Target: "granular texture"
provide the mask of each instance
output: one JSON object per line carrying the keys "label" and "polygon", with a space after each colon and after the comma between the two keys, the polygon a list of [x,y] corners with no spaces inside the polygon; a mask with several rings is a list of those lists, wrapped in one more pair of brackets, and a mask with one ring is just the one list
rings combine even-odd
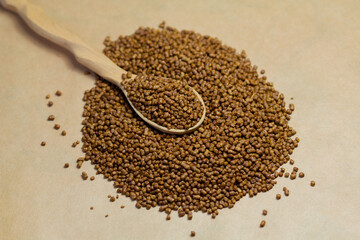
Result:
{"label": "granular texture", "polygon": [[143,75],[139,75],[133,80],[129,80],[122,82],[127,92],[128,97],[137,110],[138,110],[148,119],[160,125],[169,129],[188,129],[196,125],[199,121],[203,112],[203,108],[200,101],[189,86],[183,81],[176,80],[159,77],[147,76]]}
{"label": "granular texture", "polygon": [[148,208],[160,206],[160,210],[168,214],[172,211],[178,211],[179,216],[189,215],[193,211],[203,211],[215,217],[220,209],[233,207],[236,202],[246,195],[251,197],[274,188],[278,168],[290,160],[290,155],[299,142],[291,138],[296,132],[288,124],[292,111],[285,108],[284,96],[274,89],[273,84],[266,81],[266,76],[259,77],[256,66],[252,66],[244,51],[239,54],[232,48],[222,44],[218,39],[201,35],[191,31],[179,31],[173,28],[167,27],[161,30],[146,28],[140,28],[131,36],[120,36],[115,42],[106,37],[104,53],[119,66],[136,74],[144,73],[150,76],[155,76],[184,81],[201,95],[207,108],[207,115],[201,127],[190,134],[179,136],[164,134],[148,126],[134,113],[117,87],[98,79],[94,88],[85,92],[84,99],[83,142],[84,160],[93,163],[98,174],[103,174],[109,181],[113,181],[117,191],[136,201],[136,206]]}

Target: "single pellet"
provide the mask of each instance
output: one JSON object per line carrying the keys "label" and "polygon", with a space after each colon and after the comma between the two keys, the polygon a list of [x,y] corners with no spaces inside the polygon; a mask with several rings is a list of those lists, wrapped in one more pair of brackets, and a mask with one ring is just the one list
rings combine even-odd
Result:
{"label": "single pellet", "polygon": [[314,187],[315,185],[315,181],[312,180],[310,183],[311,187]]}
{"label": "single pellet", "polygon": [[96,177],[92,176],[90,178],[91,181],[95,180],[95,178]]}
{"label": "single pellet", "polygon": [[299,175],[300,178],[302,178],[306,175],[302,172],[300,172]]}
{"label": "single pellet", "polygon": [[50,94],[48,94],[44,97],[47,99],[51,98],[50,97]]}
{"label": "single pellet", "polygon": [[110,201],[113,202],[116,200],[114,196],[111,196]]}
{"label": "single pellet", "polygon": [[263,215],[266,216],[268,212],[266,212],[268,211],[264,209],[262,212]]}
{"label": "single pellet", "polygon": [[48,121],[52,121],[55,120],[55,116],[53,115],[49,115],[48,117]]}
{"label": "single pellet", "polygon": [[61,133],[62,136],[65,136],[66,135],[66,131],[64,129]]}
{"label": "single pellet", "polygon": [[86,172],[82,172],[82,175],[81,175],[83,179],[83,180],[87,180],[88,178],[88,174]]}
{"label": "single pellet", "polygon": [[291,175],[289,174],[291,173],[287,172],[284,174],[285,178],[287,178]]}
{"label": "single pellet", "polygon": [[290,160],[290,164],[293,165],[295,163],[294,160]]}
{"label": "single pellet", "polygon": [[51,101],[49,101],[47,105],[50,107],[53,106],[53,102]]}
{"label": "single pellet", "polygon": [[59,90],[58,90],[55,92],[56,96],[61,96],[62,94],[63,93]]}
{"label": "single pellet", "polygon": [[44,142],[43,140],[41,143],[41,146],[45,146],[46,144],[45,140]]}
{"label": "single pellet", "polygon": [[64,166],[64,168],[68,168],[69,167],[69,163],[65,163]]}
{"label": "single pellet", "polygon": [[125,206],[123,205],[121,205],[121,208],[125,208]]}
{"label": "single pellet", "polygon": [[191,231],[190,235],[191,237],[195,237],[196,234],[195,231]]}
{"label": "single pellet", "polygon": [[92,206],[91,205],[90,210],[93,210],[95,208]]}
{"label": "single pellet", "polygon": [[277,200],[281,199],[281,195],[280,194],[276,194],[276,198]]}
{"label": "single pellet", "polygon": [[265,226],[266,222],[267,221],[263,220],[260,222],[260,227],[263,228]]}
{"label": "single pellet", "polygon": [[106,214],[105,217],[106,218],[110,215]]}
{"label": "single pellet", "polygon": [[170,215],[167,215],[166,218],[166,220],[170,220],[171,219]]}
{"label": "single pellet", "polygon": [[55,124],[54,127],[54,129],[58,130],[59,128],[60,130],[60,125],[59,124]]}

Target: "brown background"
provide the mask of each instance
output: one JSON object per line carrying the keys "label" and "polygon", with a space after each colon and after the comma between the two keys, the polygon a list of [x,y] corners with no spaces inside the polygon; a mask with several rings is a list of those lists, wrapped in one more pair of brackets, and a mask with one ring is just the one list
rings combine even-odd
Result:
{"label": "brown background", "polygon": [[[243,198],[231,209],[222,210],[215,220],[202,213],[195,214],[192,222],[172,214],[172,221],[165,221],[165,215],[156,210],[135,209],[134,203],[123,197],[114,203],[108,202],[107,195],[115,193],[112,184],[98,176],[94,182],[82,181],[74,163],[81,154],[80,147],[71,148],[71,143],[81,138],[82,93],[94,85],[94,78],[83,74],[84,69],[76,63],[68,53],[33,34],[15,15],[0,8],[0,207],[0,239],[189,239],[190,230],[195,230],[199,239],[360,239],[360,152],[359,148],[360,142],[360,43],[360,6],[359,1],[190,1],[126,1],[110,0],[104,1],[34,0],[56,21],[79,35],[98,49],[102,49],[102,41],[108,34],[113,39],[122,34],[130,34],[140,26],[156,27],[162,20],[179,29],[189,29],[216,37],[239,51],[245,49],[253,63],[266,70],[266,74],[278,90],[284,93],[288,103],[293,102],[296,109],[290,123],[296,130],[301,141],[293,156],[297,166],[306,174],[305,178],[296,180],[280,179],[274,189],[253,199]],[[45,121],[49,114],[54,114],[57,122],[69,133],[66,137],[60,136],[60,132],[52,129],[53,123]],[[282,192],[283,185],[290,189],[290,196],[277,201],[275,195]],[[55,106],[48,108],[44,96],[50,92]],[[88,162],[84,167],[91,177],[95,172]],[[54,93],[58,88],[64,92],[62,98],[54,97]],[[259,222],[266,218],[266,228],[260,229]],[[310,179],[316,181],[316,188],[309,187]],[[71,167],[66,170],[62,168],[65,162],[70,162]],[[268,210],[268,216],[264,217],[260,213],[264,208]],[[48,141],[46,147],[39,147],[42,140]],[[95,206],[91,212],[89,206]]]}

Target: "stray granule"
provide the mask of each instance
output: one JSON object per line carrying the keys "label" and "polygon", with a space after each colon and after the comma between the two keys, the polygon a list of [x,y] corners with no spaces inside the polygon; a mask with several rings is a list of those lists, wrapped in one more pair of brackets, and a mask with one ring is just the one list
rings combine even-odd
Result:
{"label": "stray granule", "polygon": [[276,199],[279,200],[281,199],[281,195],[280,194],[276,194]]}
{"label": "stray granule", "polygon": [[311,187],[314,187],[315,185],[315,181],[312,180],[310,183]]}
{"label": "stray granule", "polygon": [[265,220],[262,220],[260,224],[260,227],[263,228],[265,226],[266,222]]}
{"label": "stray granule", "polygon": [[106,218],[110,215],[106,214],[105,217]]}
{"label": "stray granule", "polygon": [[76,142],[73,142],[72,145],[73,149],[74,148],[77,146]]}
{"label": "stray granule", "polygon": [[137,110],[138,110],[148,119],[160,125],[169,129],[188,129],[196,125],[199,121],[203,112],[203,108],[200,101],[191,88],[183,81],[169,79],[161,77],[157,77],[138,75],[134,80],[124,81],[123,84],[127,92],[128,97]]}
{"label": "stray granule", "polygon": [[118,192],[135,201],[137,205],[146,208],[157,207],[167,214],[172,211],[177,211],[180,217],[199,211],[205,212],[211,216],[216,216],[221,209],[234,207],[237,201],[247,195],[253,197],[260,193],[269,191],[276,183],[278,169],[290,161],[290,156],[298,145],[298,141],[292,138],[297,132],[288,125],[292,112],[285,107],[284,95],[278,92],[265,76],[260,76],[243,51],[239,54],[232,48],[222,44],[220,40],[190,31],[179,31],[173,28],[165,27],[161,30],[142,27],[130,36],[122,36],[113,41],[106,37],[104,53],[120,67],[137,75],[141,74],[183,81],[197,91],[203,98],[207,111],[206,117],[201,127],[190,134],[176,136],[162,133],[148,126],[135,114],[118,88],[100,79],[96,81],[95,87],[85,92],[83,100],[85,101],[82,124],[84,161],[89,161],[94,165],[97,172],[113,183]]}
{"label": "stray granule", "polygon": [[289,196],[289,190],[287,188],[284,192],[285,197],[286,196]]}
{"label": "stray granule", "polygon": [[91,181],[95,180],[95,178],[96,177],[92,176],[90,178]]}
{"label": "stray granule", "polygon": [[287,171],[284,175],[285,178],[288,178],[290,175],[289,171],[288,173]]}
{"label": "stray granule", "polygon": [[57,95],[55,96],[61,96],[62,94],[63,93],[59,90],[57,90],[55,94]]}
{"label": "stray granule", "polygon": [[302,172],[300,172],[299,175],[300,178],[302,178],[306,175]]}
{"label": "stray granule", "polygon": [[113,202],[117,199],[113,196],[111,196],[110,199],[111,202]]}
{"label": "stray granule", "polygon": [[48,121],[52,121],[55,120],[55,116],[53,115],[49,115],[48,117]]}
{"label": "stray granule", "polygon": [[44,97],[47,99],[51,98],[50,97],[50,94],[48,94]]}
{"label": "stray granule", "polygon": [[65,136],[66,135],[66,131],[64,129],[61,133],[62,136]]}
{"label": "stray granule", "polygon": [[195,231],[191,231],[190,235],[191,237],[195,237],[196,234]]}
{"label": "stray granule", "polygon": [[95,208],[92,206],[91,205],[90,210],[93,210]]}
{"label": "stray granule", "polygon": [[55,124],[54,127],[54,129],[58,130],[59,128],[60,130],[60,125],[59,124]]}
{"label": "stray granule", "polygon": [[82,175],[83,180],[87,180],[88,178],[88,174],[86,172],[82,172],[81,177]]}
{"label": "stray granule", "polygon": [[170,215],[167,215],[166,218],[167,221],[171,219]]}
{"label": "stray granule", "polygon": [[64,168],[68,168],[69,167],[69,163],[65,163],[64,166]]}
{"label": "stray granule", "polygon": [[53,106],[53,102],[51,101],[49,101],[47,105],[50,107]]}
{"label": "stray granule", "polygon": [[121,205],[121,208],[125,208],[125,206],[123,205]]}
{"label": "stray granule", "polygon": [[46,144],[45,140],[44,142],[43,140],[41,143],[41,146],[45,146]]}
{"label": "stray granule", "polygon": [[262,215],[266,216],[267,214],[267,210],[264,209],[262,212]]}
{"label": "stray granule", "polygon": [[116,199],[120,198],[119,197],[118,193],[116,196]]}
{"label": "stray granule", "polygon": [[292,165],[295,163],[294,160],[291,159],[290,162],[291,166]]}
{"label": "stray granule", "polygon": [[111,197],[110,193],[107,197],[110,199]]}

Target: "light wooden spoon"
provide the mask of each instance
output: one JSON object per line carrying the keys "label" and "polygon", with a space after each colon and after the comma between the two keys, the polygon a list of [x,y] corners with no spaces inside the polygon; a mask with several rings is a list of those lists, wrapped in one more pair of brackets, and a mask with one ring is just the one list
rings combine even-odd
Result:
{"label": "light wooden spoon", "polygon": [[[45,14],[41,8],[25,0],[0,0],[0,2],[4,7],[17,13],[27,23],[30,28],[43,37],[63,47],[71,52],[75,56],[76,60],[84,66],[93,71],[106,80],[119,87],[123,92],[129,103],[138,116],[151,126],[163,132],[171,134],[185,134],[193,131],[201,125],[205,118],[206,111],[204,102],[200,95],[193,89],[194,93],[200,101],[203,107],[203,113],[199,122],[194,126],[188,129],[169,129],[158,124],[150,120],[141,114],[141,112],[136,109],[129,98],[126,91],[122,85],[122,74],[127,73],[126,71],[119,67],[104,55],[91,47],[76,35],[63,28],[55,23]],[[136,78],[133,74],[132,79]]]}

